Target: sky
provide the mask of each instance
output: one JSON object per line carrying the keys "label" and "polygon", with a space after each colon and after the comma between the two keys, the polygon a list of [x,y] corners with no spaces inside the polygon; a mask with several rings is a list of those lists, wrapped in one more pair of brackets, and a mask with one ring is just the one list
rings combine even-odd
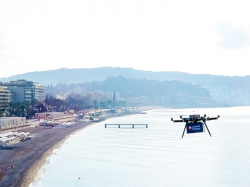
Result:
{"label": "sky", "polygon": [[0,2],[0,77],[6,77],[27,72],[50,70],[61,68],[83,68],[106,67],[128,67],[142,70],[159,71],[178,71],[192,73],[237,76],[250,75],[250,0],[243,0],[153,0],[72,0],[68,1],[60,0],[8,0]]}

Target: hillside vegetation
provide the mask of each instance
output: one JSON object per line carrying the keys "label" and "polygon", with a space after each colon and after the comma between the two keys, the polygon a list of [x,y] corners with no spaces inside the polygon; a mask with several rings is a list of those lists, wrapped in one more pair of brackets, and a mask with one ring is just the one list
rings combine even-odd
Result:
{"label": "hillside vegetation", "polygon": [[207,89],[203,88],[199,85],[195,84],[186,83],[179,81],[160,81],[156,80],[138,79],[128,78],[121,76],[116,77],[109,77],[102,81],[96,81],[79,83],[67,85],[66,84],[62,84],[55,86],[47,86],[47,92],[54,94],[58,93],[62,94],[67,94],[69,90],[75,92],[81,93],[88,92],[102,92],[107,93],[116,92],[120,97],[124,99],[129,98],[142,97],[146,97],[147,102],[163,105],[175,107],[175,106],[190,107],[207,107],[222,106],[213,101]]}
{"label": "hillside vegetation", "polygon": [[220,76],[201,74],[192,74],[180,72],[158,72],[137,70],[129,68],[121,68],[101,67],[103,68],[81,69],[60,69],[48,71],[36,72],[32,72],[14,76],[6,78],[1,78],[0,81],[5,81],[21,79],[32,80],[41,83],[45,85],[55,85],[59,83],[59,82],[68,84],[84,82],[99,81],[105,80],[107,77],[114,76],[124,76],[130,78],[154,80],[164,81],[165,80],[175,80],[193,84],[198,84],[202,87],[208,89],[213,99],[220,103],[226,103],[232,106],[241,105],[250,105],[250,76],[242,76],[244,77],[236,76],[232,77],[228,76]]}

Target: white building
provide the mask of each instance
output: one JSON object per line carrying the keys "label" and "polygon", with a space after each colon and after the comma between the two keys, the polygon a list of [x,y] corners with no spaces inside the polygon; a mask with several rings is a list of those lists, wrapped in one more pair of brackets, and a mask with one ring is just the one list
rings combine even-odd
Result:
{"label": "white building", "polygon": [[20,80],[16,80],[18,81],[13,81],[2,83],[2,85],[7,87],[7,89],[11,91],[11,102],[30,102],[35,99],[41,102],[45,101],[45,99],[46,95],[44,86],[40,84],[32,82],[33,81]]}
{"label": "white building", "polygon": [[2,87],[0,82],[0,111],[5,111],[8,106],[8,105],[10,102],[10,90],[7,90],[7,87],[3,86]]}
{"label": "white building", "polygon": [[3,130],[15,128],[21,127],[26,125],[26,118],[24,117],[0,117],[0,131]]}
{"label": "white building", "polygon": [[42,113],[35,113],[35,118],[38,119],[54,119],[63,118],[65,116],[64,113],[65,112],[44,112]]}

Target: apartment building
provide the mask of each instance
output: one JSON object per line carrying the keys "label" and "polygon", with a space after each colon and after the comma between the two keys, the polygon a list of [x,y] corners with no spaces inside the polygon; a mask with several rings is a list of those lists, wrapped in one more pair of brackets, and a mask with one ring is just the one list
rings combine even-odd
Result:
{"label": "apartment building", "polygon": [[11,102],[30,102],[33,100],[37,100],[40,102],[41,102],[45,101],[46,95],[44,86],[40,84],[31,81],[27,81],[23,79],[21,80],[13,81],[2,83],[3,86],[7,87],[8,91],[9,89],[11,93],[11,99],[10,97]]}
{"label": "apartment building", "polygon": [[8,90],[6,86],[1,86],[1,81],[0,84],[0,111],[5,111],[8,106],[8,105],[10,102],[10,97],[11,95],[10,90]]}

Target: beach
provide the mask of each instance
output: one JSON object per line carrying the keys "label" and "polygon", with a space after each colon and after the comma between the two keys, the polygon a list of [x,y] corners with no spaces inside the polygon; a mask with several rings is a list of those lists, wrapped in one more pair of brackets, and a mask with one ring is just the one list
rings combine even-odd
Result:
{"label": "beach", "polygon": [[[54,149],[56,149],[66,140],[68,136],[77,131],[91,124],[91,122],[77,122],[70,128],[52,128],[52,129],[40,127],[34,127],[23,129],[22,132],[30,132],[36,136],[30,140],[20,143],[15,148],[11,149],[0,149],[0,181],[1,179],[0,186],[11,186],[15,187],[20,186],[24,187],[28,186],[33,181],[35,176],[37,172],[46,161],[46,158],[52,154]],[[9,169],[12,164],[15,169]]]}
{"label": "beach", "polygon": [[[46,162],[47,158],[52,155],[54,150],[59,148],[69,136],[86,127],[97,122],[89,121],[77,121],[72,127],[68,128],[44,128],[40,126],[26,128],[21,130],[23,132],[30,132],[34,137],[30,140],[18,144],[12,149],[0,149],[0,186],[17,187],[27,187],[34,181],[36,176],[38,172]],[[149,108],[142,108],[142,109],[134,111],[124,114],[110,114],[105,116],[105,120],[110,118],[136,114],[140,113],[142,111],[149,110]],[[15,168],[11,169],[11,164]]]}
{"label": "beach", "polygon": [[[249,186],[250,180],[247,176],[250,171],[250,149],[250,138],[248,134],[250,128],[249,124],[250,120],[249,111],[250,107],[233,107],[231,108],[216,108],[162,109],[147,111],[146,114],[114,118],[89,126],[71,136],[65,142],[52,156],[47,159],[47,163],[43,167],[42,172],[38,171],[42,179],[32,184],[37,187],[77,187],[81,186],[88,187],[115,187],[119,186],[130,187],[154,187],[179,186],[206,187]],[[179,118],[183,114],[193,114],[194,109],[197,114],[212,116],[218,115],[222,116],[217,120],[207,121],[207,125],[212,135],[212,138],[207,131],[203,133],[187,133],[182,137],[183,130],[185,123],[174,123],[171,118]],[[130,126],[112,127],[103,128],[105,124],[119,124],[117,123],[131,124],[144,123],[148,124],[148,128],[138,126],[134,128]]]}

